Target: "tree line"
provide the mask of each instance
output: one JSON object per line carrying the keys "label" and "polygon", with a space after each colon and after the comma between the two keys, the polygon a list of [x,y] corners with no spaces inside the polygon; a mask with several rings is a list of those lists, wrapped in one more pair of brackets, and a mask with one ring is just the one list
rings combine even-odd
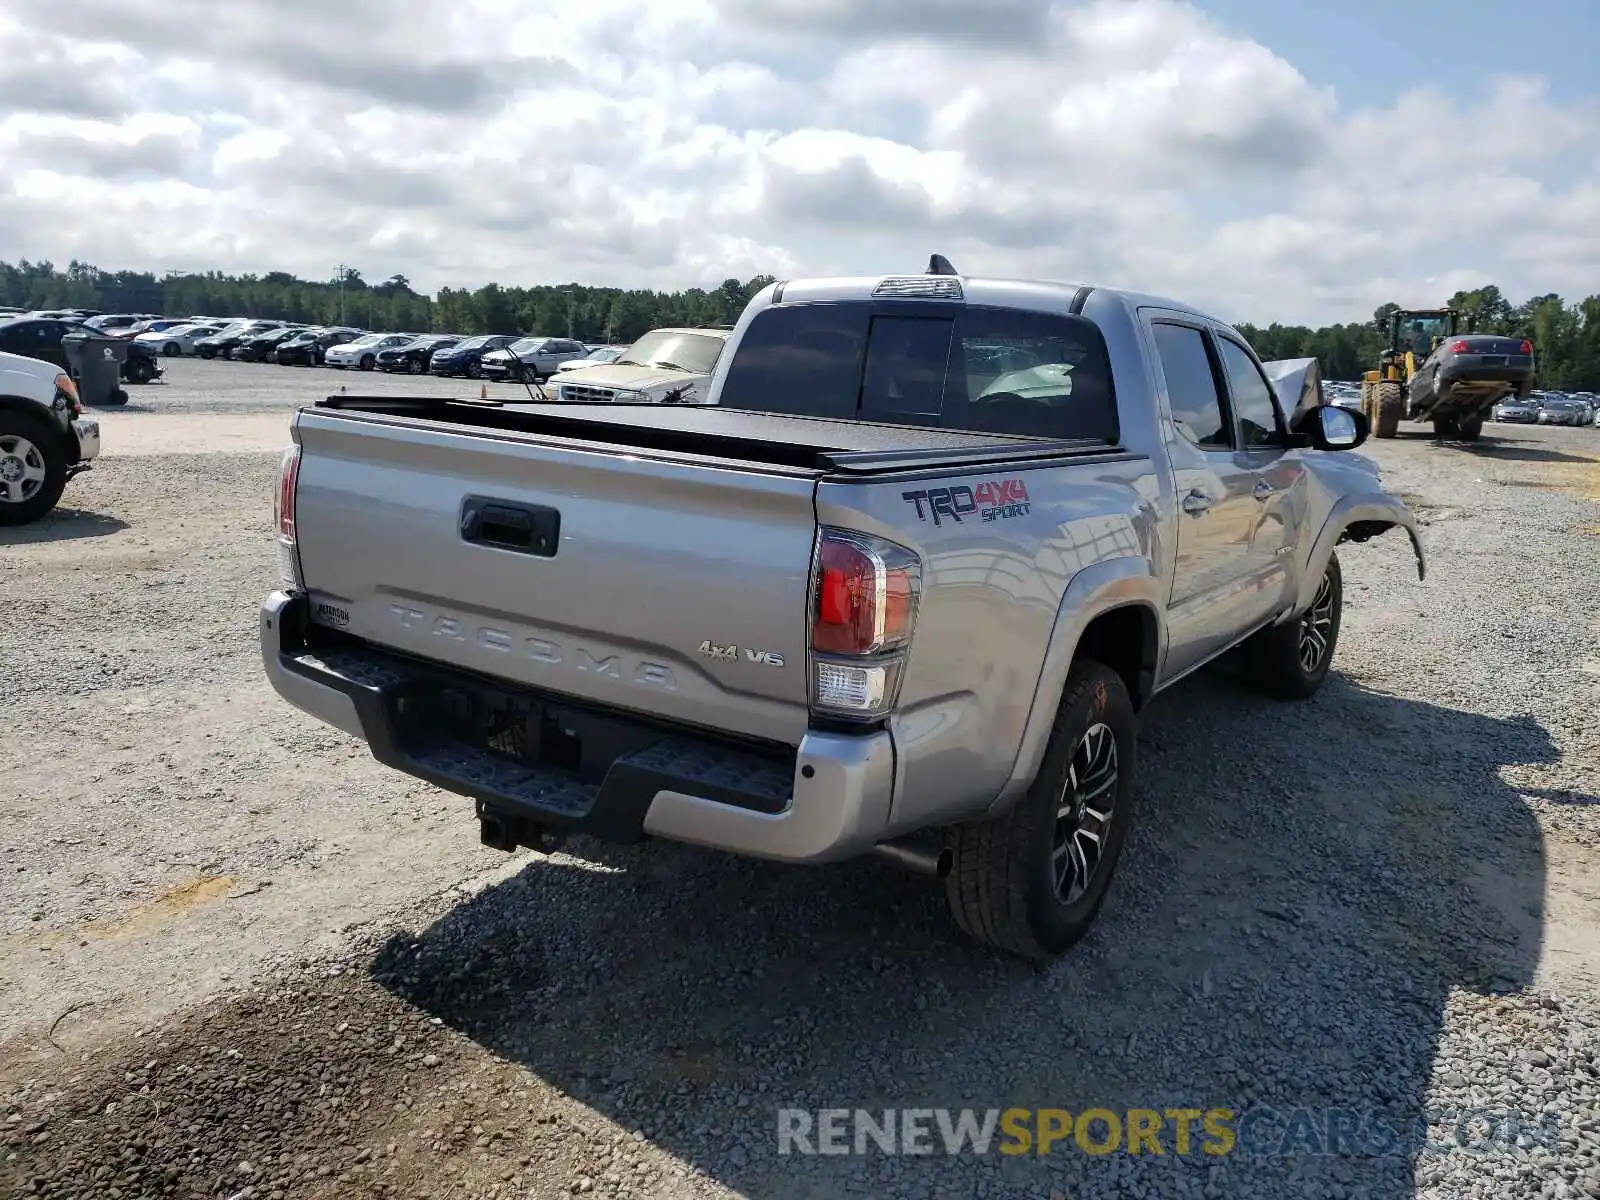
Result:
{"label": "tree line", "polygon": [[[353,268],[327,281],[305,280],[285,272],[245,275],[108,271],[73,260],[63,272],[50,262],[0,263],[0,305],[32,309],[94,307],[104,311],[271,318],[311,324],[346,324],[376,330],[459,333],[536,333],[623,344],[658,326],[732,324],[750,298],[774,278],[763,274],[745,281],[729,278],[713,290],[694,288],[676,292],[594,287],[573,283],[523,288],[491,283],[476,289],[442,288],[433,298],[415,291],[403,274],[372,284]],[[1463,332],[1489,332],[1530,338],[1535,343],[1540,387],[1600,390],[1600,294],[1570,304],[1557,294],[1540,295],[1515,306],[1492,285],[1452,295],[1446,304],[1461,311]],[[1385,340],[1377,325],[1397,305],[1390,303],[1375,310],[1373,321],[1320,327],[1239,324],[1239,328],[1265,360],[1317,357],[1328,380],[1354,380],[1375,365]]]}

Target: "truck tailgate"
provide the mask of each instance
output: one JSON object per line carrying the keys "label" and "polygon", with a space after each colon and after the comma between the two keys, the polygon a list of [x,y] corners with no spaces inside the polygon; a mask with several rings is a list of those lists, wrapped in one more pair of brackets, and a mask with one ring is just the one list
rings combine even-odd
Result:
{"label": "truck tailgate", "polygon": [[[293,427],[302,451],[295,505],[299,556],[314,619],[381,646],[507,680],[650,715],[796,744],[807,727],[806,618],[814,526],[814,478],[805,473],[752,471],[418,420],[304,410]],[[725,650],[721,658],[700,651],[707,641]]]}

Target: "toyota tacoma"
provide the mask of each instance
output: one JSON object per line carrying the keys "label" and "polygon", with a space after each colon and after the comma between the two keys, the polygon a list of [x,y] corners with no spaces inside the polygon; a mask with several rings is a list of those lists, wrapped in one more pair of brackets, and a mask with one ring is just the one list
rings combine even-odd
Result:
{"label": "toyota tacoma", "polygon": [[1235,648],[1260,687],[1283,697],[1308,698],[1329,673],[1342,620],[1339,545],[1403,528],[1425,570],[1414,518],[1360,454],[1367,420],[1304,389],[1283,404],[1246,341],[1230,326],[1178,302],[1106,288],[964,277],[936,255],[923,275],[779,282],[754,297],[729,335],[701,405],[530,403],[338,395],[297,411],[278,480],[276,541],[281,582],[259,616],[265,673],[286,701],[366,742],[379,762],[473,800],[484,843],[549,851],[575,833],[624,843],[656,837],[801,865],[873,853],[943,881],[956,924],[983,944],[1038,960],[1060,954],[1084,934],[1102,905],[1133,818],[1136,716],[1155,694]]}

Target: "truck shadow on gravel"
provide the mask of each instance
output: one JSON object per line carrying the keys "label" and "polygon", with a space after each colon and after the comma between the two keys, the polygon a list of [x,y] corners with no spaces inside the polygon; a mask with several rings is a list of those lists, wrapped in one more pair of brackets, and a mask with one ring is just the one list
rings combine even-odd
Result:
{"label": "truck shadow on gravel", "polygon": [[[1544,864],[1541,834],[1525,803],[1498,776],[1503,764],[1552,762],[1556,750],[1532,719],[1499,720],[1364,691],[1335,675],[1313,702],[1288,706],[1254,698],[1214,671],[1158,699],[1142,724],[1140,817],[1107,908],[1090,937],[1062,962],[1042,971],[958,943],[937,888],[870,860],[817,869],[781,868],[670,846],[576,848],[587,860],[539,860],[415,934],[395,936],[371,964],[381,985],[722,1183],[754,1196],[1114,1195],[1137,1183],[1154,1195],[1320,1195],[1413,1196],[1417,1179],[1485,1172],[1490,1165],[1425,1136],[1431,1079],[1467,1088],[1440,1039],[1450,993],[1509,993],[1529,986],[1542,948]],[[1047,1154],[987,1155],[888,1157],[869,1138],[864,1156],[779,1156],[778,1109],[971,1108],[1111,1111],[1233,1109],[1233,1152],[1207,1155],[1198,1123],[1184,1153],[1176,1119],[1161,1118],[1161,1154],[1128,1155],[1122,1128],[1093,1124],[1092,1141],[1121,1137],[1111,1154],[1089,1154],[1070,1133]]]}
{"label": "truck shadow on gravel", "polygon": [[114,534],[128,529],[129,525],[118,518],[92,511],[59,506],[39,522],[25,526],[0,529],[0,546],[35,544],[93,538]]}

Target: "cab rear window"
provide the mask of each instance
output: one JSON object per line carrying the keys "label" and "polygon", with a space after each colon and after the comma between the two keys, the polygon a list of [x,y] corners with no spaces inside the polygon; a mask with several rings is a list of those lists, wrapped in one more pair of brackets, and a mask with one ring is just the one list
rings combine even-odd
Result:
{"label": "cab rear window", "polygon": [[781,305],[758,313],[737,345],[723,387],[720,404],[732,408],[834,418],[882,421],[1015,435],[1116,441],[1118,433],[1109,366],[1099,329],[1085,317],[971,306],[934,312],[914,305],[830,304]]}

